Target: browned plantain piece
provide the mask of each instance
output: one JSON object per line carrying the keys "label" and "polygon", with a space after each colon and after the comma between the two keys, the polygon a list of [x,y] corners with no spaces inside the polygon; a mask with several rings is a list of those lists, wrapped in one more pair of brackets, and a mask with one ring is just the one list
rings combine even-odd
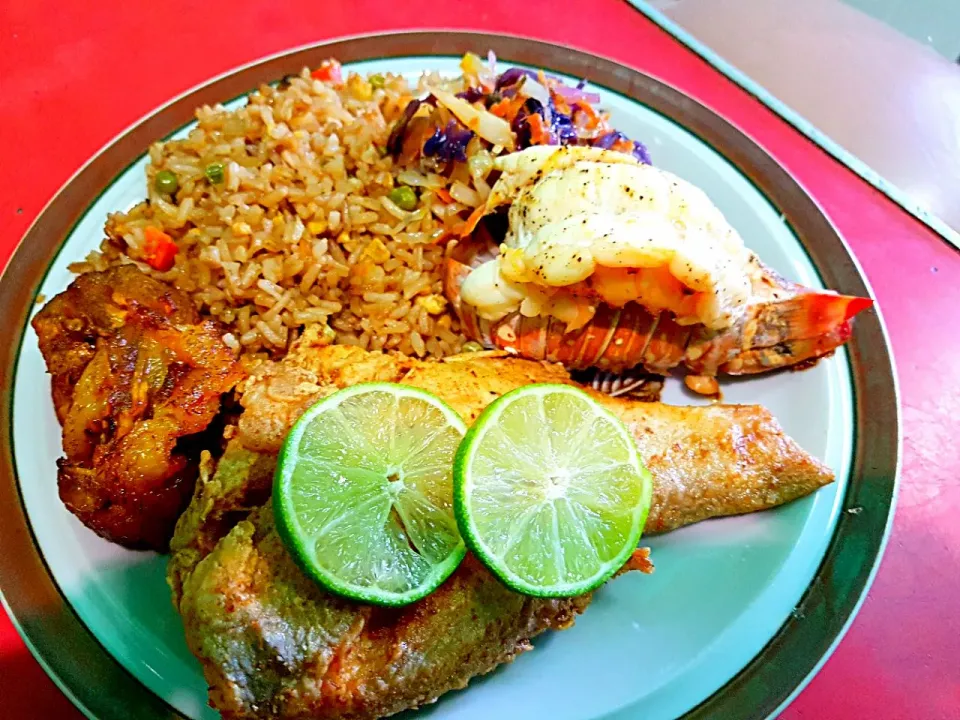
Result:
{"label": "browned plantain piece", "polygon": [[32,320],[51,376],[55,408],[63,429],[64,458],[58,461],[58,484],[61,500],[82,522],[105,538],[132,548],[166,549],[176,520],[193,491],[200,448],[199,438],[220,411],[222,394],[231,390],[244,373],[222,340],[223,330],[214,322],[202,320],[186,295],[151,278],[132,265],[81,275],[62,293],[53,298]]}
{"label": "browned plantain piece", "polygon": [[[506,589],[469,554],[455,574],[432,595],[406,608],[389,610],[351,603],[327,594],[300,572],[276,534],[268,501],[277,451],[293,422],[313,401],[342,387],[370,380],[405,382],[436,393],[469,422],[494,398],[525,382],[571,382],[562,367],[489,353],[463,355],[440,362],[426,362],[341,346],[321,348],[310,344],[309,332],[283,362],[266,364],[241,387],[244,414],[214,473],[212,461],[204,463],[195,496],[177,527],[168,575],[176,604],[183,617],[188,644],[203,665],[212,704],[228,719],[278,718],[364,720],[386,716],[430,702],[530,648],[530,639],[544,630],[567,628],[591,600],[588,596],[554,601],[524,597]],[[833,480],[831,472],[786,437],[765,409],[748,406],[676,407],[596,396],[628,423],[654,476],[654,499],[647,530],[665,531],[706,518],[768,508],[801,496]],[[646,554],[638,551],[624,569],[651,570]]]}

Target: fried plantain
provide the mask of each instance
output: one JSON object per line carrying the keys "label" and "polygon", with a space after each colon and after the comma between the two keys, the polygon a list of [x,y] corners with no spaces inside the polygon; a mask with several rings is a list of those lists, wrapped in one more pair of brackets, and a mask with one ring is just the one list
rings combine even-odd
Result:
{"label": "fried plantain", "polygon": [[32,321],[50,375],[55,410],[63,428],[64,457],[58,461],[58,487],[61,500],[84,524],[107,539],[131,548],[166,550],[176,521],[193,492],[200,450],[219,441],[213,422],[221,410],[221,399],[243,376],[243,370],[222,339],[224,329],[216,322],[202,319],[186,295],[128,265],[80,275],[64,292],[51,299]]}

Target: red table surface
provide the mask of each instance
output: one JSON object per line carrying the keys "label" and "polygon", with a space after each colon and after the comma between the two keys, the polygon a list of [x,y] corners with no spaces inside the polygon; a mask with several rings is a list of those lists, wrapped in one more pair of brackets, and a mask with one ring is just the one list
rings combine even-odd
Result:
{"label": "red table surface", "polygon": [[[960,719],[960,522],[960,453],[958,449],[960,402],[960,339],[947,330],[960,318],[960,254],[828,156],[626,4],[613,0],[595,0],[574,13],[549,0],[472,0],[448,4],[419,0],[396,2],[189,2],[185,0],[145,3],[108,0],[83,5],[45,0],[8,0],[0,6],[0,218],[0,265],[5,264],[27,227],[58,188],[86,160],[126,126],[175,95],[226,70],[265,55],[328,38],[390,29],[459,28],[519,34],[566,44],[612,58],[666,80],[730,119],[772,153],[815,197],[852,246],[872,284],[889,328],[898,365],[905,437],[902,484],[894,532],[877,579],[853,627],[824,668],[782,717],[786,720],[842,718],[896,718],[900,720]],[[5,616],[0,612],[0,718],[79,717],[31,657]]]}

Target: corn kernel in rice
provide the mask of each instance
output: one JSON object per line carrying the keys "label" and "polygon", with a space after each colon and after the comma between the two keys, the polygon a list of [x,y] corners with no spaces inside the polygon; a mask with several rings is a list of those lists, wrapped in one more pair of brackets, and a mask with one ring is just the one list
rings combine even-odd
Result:
{"label": "corn kernel in rice", "polygon": [[445,298],[437,294],[432,294],[418,297],[416,303],[421,306],[430,314],[435,315],[442,313],[445,309],[447,304]]}
{"label": "corn kernel in rice", "polygon": [[[223,339],[247,364],[284,354],[290,340],[312,329],[325,340],[376,349],[392,349],[423,356],[455,353],[465,340],[442,294],[441,271],[447,249],[433,242],[446,232],[445,224],[461,218],[439,218],[420,202],[411,212],[385,206],[382,199],[404,173],[424,188],[449,190],[455,179],[465,186],[456,190],[467,201],[488,188],[471,184],[471,174],[460,168],[451,176],[402,166],[382,150],[392,127],[416,92],[402,77],[392,78],[374,93],[368,80],[356,74],[338,87],[305,77],[280,88],[266,86],[251,94],[247,105],[230,111],[221,106],[199,108],[196,127],[185,138],[156,143],[149,150],[148,178],[161,168],[177,171],[182,183],[175,203],[151,193],[150,202],[110,215],[101,247],[76,268],[99,269],[132,261],[188,293],[202,313],[224,323]],[[144,228],[150,225],[168,233],[178,245],[177,263],[169,273],[157,273],[143,263]],[[214,158],[224,166],[224,182],[213,185],[203,181],[203,169]]]}

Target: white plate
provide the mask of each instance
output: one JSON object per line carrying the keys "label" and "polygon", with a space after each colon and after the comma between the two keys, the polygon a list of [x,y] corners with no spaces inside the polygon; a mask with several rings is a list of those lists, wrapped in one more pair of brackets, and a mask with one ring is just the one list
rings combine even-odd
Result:
{"label": "white plate", "polygon": [[[472,683],[468,691],[449,694],[427,712],[434,718],[542,717],[558,719],[642,716],[651,720],[675,718],[701,704],[737,676],[790,619],[826,554],[847,488],[855,442],[854,394],[850,364],[845,349],[805,372],[773,374],[724,384],[724,402],[765,404],[800,445],[834,469],[838,481],[807,498],[767,513],[705,522],[651,541],[657,571],[650,577],[624,577],[605,588],[572,630],[538,638],[536,651],[521,656],[513,665]],[[13,449],[23,502],[41,554],[64,598],[107,651],[146,687],[190,719],[218,717],[206,704],[206,685],[198,663],[187,650],[165,581],[165,558],[152,554],[126,551],[95,536],[64,508],[57,495],[55,458],[61,455],[59,428],[50,399],[50,383],[33,331],[24,333],[13,389]],[[815,288],[823,286],[807,251],[772,201],[724,156],[675,121],[605,87],[593,87],[612,114],[613,126],[648,145],[654,163],[694,182],[708,193],[754,251],[787,278]],[[131,207],[145,196],[145,157],[138,158],[90,204],[53,261],[38,291],[48,298],[63,290],[72,278],[66,267],[100,244],[107,213]],[[457,74],[457,59],[436,56],[370,60],[347,67],[367,72],[402,72],[414,76],[426,68]],[[677,381],[667,382],[666,402],[695,403]]]}

